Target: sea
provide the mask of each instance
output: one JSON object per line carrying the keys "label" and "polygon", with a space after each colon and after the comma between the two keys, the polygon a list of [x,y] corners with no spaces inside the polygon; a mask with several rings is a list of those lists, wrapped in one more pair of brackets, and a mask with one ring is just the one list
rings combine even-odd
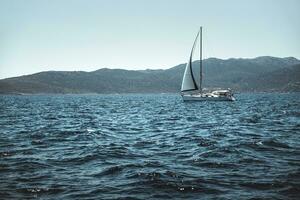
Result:
{"label": "sea", "polygon": [[0,199],[149,199],[296,199],[300,199],[300,93],[236,93],[236,102],[183,102],[179,94],[121,94],[99,95],[0,95]]}

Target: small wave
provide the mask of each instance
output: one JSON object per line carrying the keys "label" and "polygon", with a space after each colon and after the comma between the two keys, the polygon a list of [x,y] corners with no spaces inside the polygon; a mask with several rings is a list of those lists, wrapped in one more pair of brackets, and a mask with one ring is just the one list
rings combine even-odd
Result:
{"label": "small wave", "polygon": [[238,166],[237,164],[233,163],[221,162],[205,161],[198,159],[196,160],[194,160],[193,164],[194,166],[210,168],[221,168],[228,169],[237,168]]}
{"label": "small wave", "polygon": [[198,145],[198,146],[205,147],[210,147],[215,145],[216,143],[216,141],[214,141],[206,139],[200,139],[196,140]]}
{"label": "small wave", "polygon": [[239,184],[243,187],[252,188],[250,189],[265,190],[269,190],[279,188],[284,188],[285,186],[285,184],[284,183],[273,181],[275,182],[259,182],[255,181],[257,182],[246,182]]}
{"label": "small wave", "polygon": [[152,161],[144,161],[143,166],[146,167],[153,167],[154,168],[159,167],[163,167],[162,163],[158,161],[154,161],[156,160]]}
{"label": "small wave", "polygon": [[138,168],[143,168],[143,166],[139,164],[124,164],[122,165],[116,165],[108,167],[102,170],[102,171],[95,174],[92,174],[93,178],[94,176],[97,177],[108,176],[113,175],[117,175],[123,171],[123,170],[128,169],[132,170]]}
{"label": "small wave", "polygon": [[103,171],[96,175],[93,176],[98,177],[109,175],[114,175],[119,173],[125,168],[122,166],[111,166],[113,167],[109,167],[103,170]]}
{"label": "small wave", "polygon": [[13,156],[14,154],[13,153],[8,151],[3,151],[5,152],[0,152],[0,158]]}
{"label": "small wave", "polygon": [[280,190],[280,194],[285,195],[283,196],[288,197],[294,199],[299,199],[300,189],[300,184],[297,184],[293,185],[285,186],[285,188]]}
{"label": "small wave", "polygon": [[148,185],[150,186],[157,191],[173,192],[184,193],[200,193],[198,192],[206,193],[210,193],[217,194],[223,192],[213,187],[207,187],[202,184],[202,179],[200,180],[196,179],[192,180],[184,180],[182,176],[177,174],[173,172],[167,172],[163,173],[157,172],[150,172],[148,173],[141,173],[137,174],[137,178],[141,178],[145,181],[142,182],[143,185]]}
{"label": "small wave", "polygon": [[58,194],[64,192],[64,189],[62,188],[54,188],[34,187],[27,187],[23,188],[17,189],[17,192],[23,194],[27,196],[36,197],[42,196],[45,195]]}
{"label": "small wave", "polygon": [[264,145],[272,147],[285,148],[290,148],[290,147],[289,145],[282,142],[277,141],[279,140],[274,139],[270,139],[262,142],[263,144]]}
{"label": "small wave", "polygon": [[244,158],[240,160],[239,159],[238,163],[243,164],[261,164],[266,163],[266,161],[254,158]]}
{"label": "small wave", "polygon": [[151,140],[144,140],[142,141],[138,141],[133,144],[134,148],[135,147],[141,148],[154,145],[156,142]]}
{"label": "small wave", "polygon": [[241,122],[254,124],[259,123],[262,117],[260,115],[256,114],[254,114],[254,115],[246,117],[240,117],[239,120]]}
{"label": "small wave", "polygon": [[89,133],[95,132],[97,130],[88,128],[87,131]]}

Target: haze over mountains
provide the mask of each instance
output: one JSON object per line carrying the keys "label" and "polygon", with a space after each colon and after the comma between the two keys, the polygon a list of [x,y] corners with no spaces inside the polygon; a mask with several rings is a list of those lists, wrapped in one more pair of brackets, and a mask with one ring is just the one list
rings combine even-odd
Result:
{"label": "haze over mountains", "polygon": [[[0,80],[0,93],[5,94],[25,94],[52,93],[151,93],[174,92],[180,92],[180,88],[183,74],[185,68],[185,64],[181,64],[169,69],[163,70],[134,70],[112,69],[103,68],[92,72],[76,71],[52,71],[42,72],[30,75],[4,79]],[[249,59],[237,59],[233,58],[224,60],[215,58],[210,58],[203,61],[203,67],[204,87],[208,88],[213,87],[230,88],[241,92],[245,91],[249,92],[256,91],[277,91],[281,92],[300,91],[300,60],[292,57],[281,58],[266,56]],[[199,80],[199,61],[194,61],[194,71],[196,75],[196,80]]]}

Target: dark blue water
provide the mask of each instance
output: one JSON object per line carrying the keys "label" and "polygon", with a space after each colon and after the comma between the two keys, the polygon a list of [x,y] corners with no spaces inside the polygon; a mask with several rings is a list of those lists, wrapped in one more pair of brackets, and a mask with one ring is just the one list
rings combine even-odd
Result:
{"label": "dark blue water", "polygon": [[179,95],[71,95],[45,96],[0,96],[0,199],[29,199],[33,198],[48,199],[207,199],[297,199],[300,195],[300,92],[291,94],[239,94],[236,102],[211,102],[183,103]]}

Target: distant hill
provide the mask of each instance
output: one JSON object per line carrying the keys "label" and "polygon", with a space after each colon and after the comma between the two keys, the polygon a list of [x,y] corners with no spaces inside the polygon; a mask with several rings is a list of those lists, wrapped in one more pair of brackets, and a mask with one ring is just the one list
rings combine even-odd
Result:
{"label": "distant hill", "polygon": [[[21,93],[116,93],[150,93],[173,92],[179,92],[183,73],[186,64],[181,64],[166,70],[133,70],[111,69],[105,68],[90,72],[78,71],[68,72],[70,71],[52,71],[42,72],[30,75],[4,79],[0,80],[0,93],[8,94]],[[203,61],[203,67],[204,87],[216,87],[231,88],[237,91],[281,91],[285,92],[292,91],[300,91],[300,60],[292,57],[281,58],[265,56],[252,59],[238,59],[234,58],[225,60],[214,58],[210,58]],[[195,67],[196,79],[199,80],[199,68]],[[195,61],[193,66],[199,66],[199,61]]]}

